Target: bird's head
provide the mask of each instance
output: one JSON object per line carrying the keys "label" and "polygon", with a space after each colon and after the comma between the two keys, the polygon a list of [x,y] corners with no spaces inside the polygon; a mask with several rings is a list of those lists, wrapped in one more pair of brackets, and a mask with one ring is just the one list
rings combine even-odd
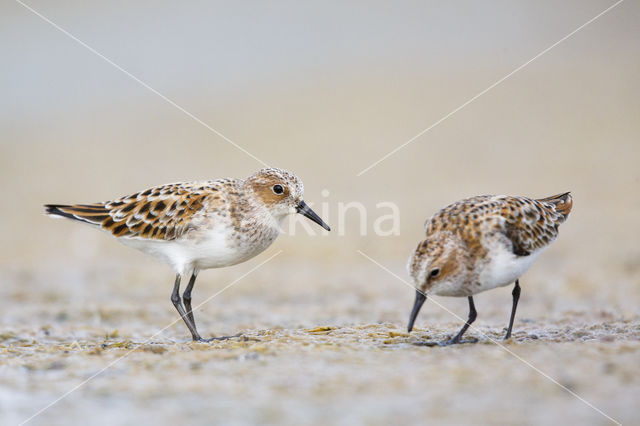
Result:
{"label": "bird's head", "polygon": [[302,182],[297,176],[290,172],[276,168],[265,168],[256,172],[245,180],[245,187],[253,193],[257,202],[262,203],[275,219],[279,220],[290,214],[299,213],[303,215],[327,230],[330,230],[329,226],[314,212],[308,206],[303,200],[304,186]]}
{"label": "bird's head", "polygon": [[419,243],[409,259],[408,270],[416,290],[416,296],[408,327],[408,331],[412,330],[415,320],[428,294],[441,294],[446,295],[454,292],[459,283],[459,279],[463,273],[463,266],[460,258],[461,254],[459,237],[450,232],[436,232]]}

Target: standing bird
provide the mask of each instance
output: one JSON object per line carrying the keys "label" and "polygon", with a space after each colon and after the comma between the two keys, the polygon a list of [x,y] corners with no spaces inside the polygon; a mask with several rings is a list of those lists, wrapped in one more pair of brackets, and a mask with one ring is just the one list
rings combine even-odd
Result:
{"label": "standing bird", "polygon": [[[176,183],[159,186],[115,200],[100,203],[67,205],[51,204],[45,205],[46,213],[52,216],[69,218],[95,226],[113,235],[118,241],[156,257],[170,265],[176,274],[171,300],[190,331],[194,341],[209,341],[228,337],[203,339],[197,331],[191,306],[191,293],[199,270],[234,265],[245,261],[259,254],[272,244],[279,234],[282,221],[289,214],[300,213],[329,231],[329,226],[303,202],[303,182],[292,173],[276,168],[264,168],[244,180],[231,178],[194,182]],[[181,299],[179,293],[181,279],[191,277]]]}
{"label": "standing bird", "polygon": [[443,296],[467,297],[469,302],[469,318],[456,336],[440,345],[473,342],[477,340],[461,341],[462,336],[477,315],[473,299],[474,294],[497,287],[505,286],[515,281],[511,314],[505,340],[510,338],[520,291],[519,278],[534,262],[542,252],[558,236],[558,228],[567,218],[572,208],[572,198],[569,192],[537,200],[514,196],[479,196],[461,200],[442,209],[425,223],[426,239],[419,243],[409,260],[408,270],[416,289],[416,295],[407,330],[412,331],[415,320],[428,294]]}

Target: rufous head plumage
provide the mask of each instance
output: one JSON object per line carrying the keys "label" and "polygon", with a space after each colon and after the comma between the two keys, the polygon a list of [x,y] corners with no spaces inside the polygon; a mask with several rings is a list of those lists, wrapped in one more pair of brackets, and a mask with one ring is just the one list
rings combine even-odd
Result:
{"label": "rufous head plumage", "polygon": [[409,273],[413,280],[415,288],[423,293],[428,294],[440,290],[444,287],[451,285],[458,281],[463,273],[464,258],[464,251],[461,249],[459,239],[456,235],[450,232],[437,232],[427,237],[426,239],[419,243],[409,260],[408,269]]}
{"label": "rufous head plumage", "polygon": [[331,229],[320,218],[316,213],[311,210],[303,200],[304,190],[304,186],[301,180],[294,174],[285,170],[277,168],[265,168],[256,172],[245,180],[245,187],[255,195],[256,200],[264,205],[274,217],[278,219],[290,214],[299,213],[320,225],[327,230]]}

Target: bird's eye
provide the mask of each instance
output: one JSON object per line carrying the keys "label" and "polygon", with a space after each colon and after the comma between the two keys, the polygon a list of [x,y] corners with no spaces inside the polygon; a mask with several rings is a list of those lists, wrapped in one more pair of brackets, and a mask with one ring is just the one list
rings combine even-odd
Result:
{"label": "bird's eye", "polygon": [[272,189],[274,193],[280,195],[284,193],[284,189],[282,185],[278,184],[275,184]]}
{"label": "bird's eye", "polygon": [[435,268],[431,270],[429,274],[430,277],[433,278],[437,277],[440,273],[440,268]]}

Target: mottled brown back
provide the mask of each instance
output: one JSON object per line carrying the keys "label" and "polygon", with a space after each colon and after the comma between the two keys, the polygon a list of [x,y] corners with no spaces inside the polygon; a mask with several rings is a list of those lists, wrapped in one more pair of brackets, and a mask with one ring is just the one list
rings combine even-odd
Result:
{"label": "mottled brown back", "polygon": [[459,201],[442,209],[426,222],[425,226],[427,237],[438,232],[450,231],[461,237],[471,254],[479,254],[483,250],[482,237],[492,233],[502,233],[511,241],[514,254],[524,256],[547,245],[557,237],[559,225],[565,221],[572,207],[572,201],[570,193],[566,193],[538,200],[516,196],[497,196],[489,195],[473,197]]}
{"label": "mottled brown back", "polygon": [[233,180],[219,180],[214,181],[170,184],[156,187],[112,201],[90,204],[58,205],[46,205],[46,213],[69,218],[96,225],[118,237],[136,237],[163,240],[172,240],[182,236],[199,216],[204,214],[204,207],[224,203],[221,187],[232,187],[237,186]]}

